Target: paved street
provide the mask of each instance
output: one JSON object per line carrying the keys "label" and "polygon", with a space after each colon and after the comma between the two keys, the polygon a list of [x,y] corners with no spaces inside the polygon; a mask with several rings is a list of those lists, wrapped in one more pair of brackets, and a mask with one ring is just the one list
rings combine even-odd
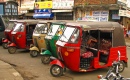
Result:
{"label": "paved street", "polygon": [[[28,51],[26,51],[20,50],[16,52],[18,53],[13,54],[9,54],[7,50],[2,48],[0,45],[0,59],[6,62],[7,62],[13,66],[17,71],[21,73],[21,74],[24,78],[24,80],[99,80],[97,79],[97,75],[101,74],[104,75],[105,75],[108,70],[109,69],[99,69],[91,72],[81,73],[71,72],[73,71],[67,70],[66,73],[61,77],[52,77],[52,76],[49,71],[50,67],[50,65],[45,65],[41,63],[41,58],[40,56],[35,58],[31,58]],[[129,77],[130,67],[126,68],[122,74],[125,77]],[[130,52],[130,48],[128,48],[128,52]],[[130,58],[130,54],[128,54],[129,59]],[[127,65],[130,66],[130,64]],[[130,63],[130,60],[129,61]]]}

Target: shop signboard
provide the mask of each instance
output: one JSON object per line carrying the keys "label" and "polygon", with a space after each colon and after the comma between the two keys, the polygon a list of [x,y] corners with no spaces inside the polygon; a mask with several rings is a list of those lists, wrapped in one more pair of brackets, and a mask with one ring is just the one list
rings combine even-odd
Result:
{"label": "shop signboard", "polygon": [[47,14],[52,12],[52,10],[50,9],[36,9],[34,13],[37,14]]}
{"label": "shop signboard", "polygon": [[22,3],[20,8],[21,10],[25,10],[34,9],[34,2],[36,1],[29,1],[31,2],[28,1],[23,3]]}
{"label": "shop signboard", "polygon": [[52,1],[45,1],[41,2],[35,2],[35,9],[51,9],[52,7]]}
{"label": "shop signboard", "polygon": [[126,10],[119,10],[119,14],[117,15],[122,16],[126,16]]}
{"label": "shop signboard", "polygon": [[74,4],[74,0],[51,0],[53,1],[53,5],[52,9],[73,9]]}

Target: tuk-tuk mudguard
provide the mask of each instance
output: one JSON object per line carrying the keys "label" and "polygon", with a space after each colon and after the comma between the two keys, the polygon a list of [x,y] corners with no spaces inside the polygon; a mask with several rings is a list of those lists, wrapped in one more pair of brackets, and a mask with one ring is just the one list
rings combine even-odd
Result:
{"label": "tuk-tuk mudguard", "polygon": [[15,43],[11,43],[7,46],[10,47],[16,47],[16,44]]}
{"label": "tuk-tuk mudguard", "polygon": [[43,55],[50,55],[51,57],[52,53],[48,50],[45,51],[40,54]]}
{"label": "tuk-tuk mudguard", "polygon": [[3,43],[6,43],[10,40],[7,39],[2,40]]}
{"label": "tuk-tuk mudguard", "polygon": [[57,65],[63,68],[66,66],[59,60],[57,59],[54,60],[49,63],[52,65]]}
{"label": "tuk-tuk mudguard", "polygon": [[34,50],[39,51],[39,49],[35,46],[32,47],[28,50]]}

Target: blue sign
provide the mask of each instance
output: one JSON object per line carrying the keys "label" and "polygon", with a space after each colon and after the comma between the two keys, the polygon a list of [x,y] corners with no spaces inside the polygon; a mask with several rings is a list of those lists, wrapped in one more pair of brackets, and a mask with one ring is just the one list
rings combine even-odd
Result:
{"label": "blue sign", "polygon": [[35,10],[35,14],[47,14],[52,12],[52,10],[50,9],[38,9],[40,10]]}

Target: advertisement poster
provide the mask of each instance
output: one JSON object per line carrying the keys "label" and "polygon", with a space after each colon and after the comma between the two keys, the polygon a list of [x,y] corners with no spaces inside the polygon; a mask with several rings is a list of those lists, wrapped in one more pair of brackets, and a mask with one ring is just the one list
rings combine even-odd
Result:
{"label": "advertisement poster", "polygon": [[108,17],[101,16],[99,21],[108,21]]}
{"label": "advertisement poster", "polygon": [[53,2],[53,8],[51,9],[73,9],[74,4],[74,0],[52,0]]}
{"label": "advertisement poster", "polygon": [[118,19],[119,21],[120,17],[118,14],[117,14],[112,14],[112,19]]}
{"label": "advertisement poster", "polygon": [[108,16],[109,15],[109,11],[101,11],[101,16]]}
{"label": "advertisement poster", "polygon": [[100,14],[100,11],[93,11],[93,16],[100,16],[101,12]]}
{"label": "advertisement poster", "polygon": [[51,9],[52,7],[52,1],[46,1],[42,2],[35,2],[35,9]]}

